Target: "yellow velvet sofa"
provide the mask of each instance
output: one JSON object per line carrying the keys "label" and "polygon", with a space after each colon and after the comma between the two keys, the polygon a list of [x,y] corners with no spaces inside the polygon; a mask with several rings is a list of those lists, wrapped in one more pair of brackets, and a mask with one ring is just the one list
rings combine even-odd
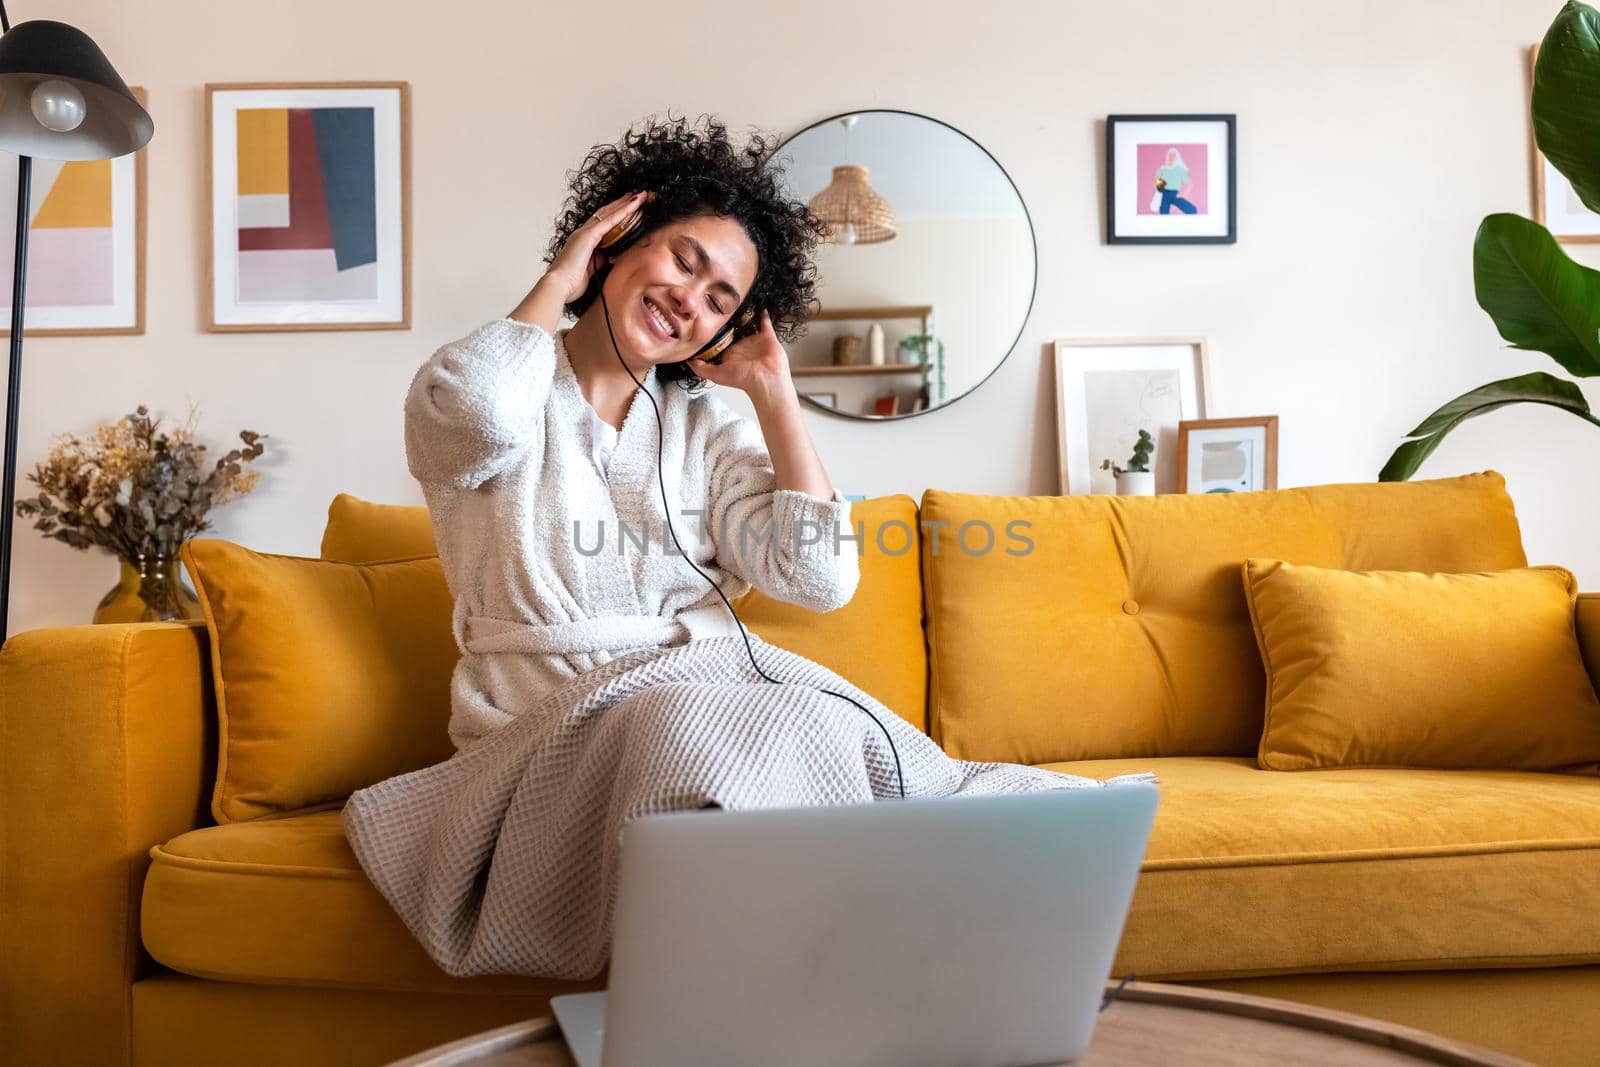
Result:
{"label": "yellow velvet sofa", "polygon": [[[1153,769],[1164,794],[1114,972],[1284,997],[1386,1018],[1547,1063],[1594,1063],[1600,1036],[1600,778],[1519,771],[1363,769],[1286,772],[1257,769],[1265,684],[1238,572],[1247,555],[1349,569],[1484,571],[1527,563],[1504,480],[1489,473],[1401,485],[1329,486],[1244,495],[1140,498],[978,496],[937,491],[858,502],[864,579],[851,605],[820,617],[750,593],[737,610],[756,633],[837,669],[963,758],[1026,762],[1097,777]],[[450,978],[432,964],[362,874],[342,836],[336,805],[217,824],[212,805],[219,731],[208,628],[195,623],[66,627],[17,633],[0,652],[0,1049],[11,1064],[375,1064],[478,1029],[545,1012],[551,994],[604,985],[511,977]],[[369,504],[343,494],[332,504],[321,557],[351,565],[433,552],[432,532],[423,509]],[[1575,622],[1592,678],[1600,664],[1600,598],[1580,597]],[[444,737],[448,694],[425,692],[430,708],[428,744]]]}

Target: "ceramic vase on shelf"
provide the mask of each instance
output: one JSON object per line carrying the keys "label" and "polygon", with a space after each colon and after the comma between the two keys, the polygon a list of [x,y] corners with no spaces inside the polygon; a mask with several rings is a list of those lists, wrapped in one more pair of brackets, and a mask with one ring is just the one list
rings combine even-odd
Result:
{"label": "ceramic vase on shelf", "polygon": [[1155,496],[1154,472],[1146,471],[1120,471],[1115,474],[1116,496]]}
{"label": "ceramic vase on shelf", "polygon": [[118,583],[101,600],[94,613],[92,623],[156,622],[203,618],[203,614],[196,594],[183,577],[181,561],[177,557],[161,555],[141,556],[132,561],[119,557],[121,573]]}
{"label": "ceramic vase on shelf", "polygon": [[884,332],[880,324],[873,323],[868,327],[867,336],[868,363],[872,365],[883,365],[885,361],[885,353]]}

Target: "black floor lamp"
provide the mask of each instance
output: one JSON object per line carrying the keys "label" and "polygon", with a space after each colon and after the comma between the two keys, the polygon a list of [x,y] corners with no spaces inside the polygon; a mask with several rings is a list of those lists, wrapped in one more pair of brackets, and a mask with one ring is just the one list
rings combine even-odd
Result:
{"label": "black floor lamp", "polygon": [[10,331],[10,356],[6,409],[4,474],[0,500],[5,507],[0,519],[0,643],[9,635],[9,589],[13,536],[16,463],[32,157],[72,161],[110,159],[139,150],[152,138],[153,122],[96,44],[81,31],[62,23],[36,19],[12,27],[0,0],[0,148],[19,157],[17,211]]}

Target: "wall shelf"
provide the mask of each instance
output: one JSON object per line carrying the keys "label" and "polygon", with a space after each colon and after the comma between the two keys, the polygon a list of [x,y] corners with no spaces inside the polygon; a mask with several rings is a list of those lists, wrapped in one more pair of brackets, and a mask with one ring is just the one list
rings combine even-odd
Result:
{"label": "wall shelf", "polygon": [[934,308],[930,305],[909,305],[854,308],[840,308],[822,309],[810,317],[810,321],[843,321],[869,319],[911,319],[926,320],[932,316]]}
{"label": "wall shelf", "polygon": [[883,374],[904,374],[921,373],[921,364],[854,364],[841,366],[791,366],[790,373],[794,377]]}

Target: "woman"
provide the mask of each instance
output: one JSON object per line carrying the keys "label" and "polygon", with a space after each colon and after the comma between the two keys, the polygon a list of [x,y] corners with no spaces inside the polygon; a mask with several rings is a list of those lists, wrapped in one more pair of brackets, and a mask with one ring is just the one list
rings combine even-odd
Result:
{"label": "woman", "polygon": [[1159,213],[1165,215],[1170,214],[1170,209],[1175,206],[1184,214],[1197,214],[1197,207],[1182,195],[1190,183],[1190,173],[1179,151],[1174,147],[1167,150],[1164,164],[1156,172],[1157,188],[1160,195]]}
{"label": "woman", "polygon": [[[607,962],[620,831],[640,814],[715,806],[730,809],[840,803],[1102,784],[1033,768],[952,760],[885,706],[828,669],[742,632],[708,578],[731,600],[753,586],[821,613],[849,602],[860,575],[847,502],[832,485],[806,432],[780,338],[797,334],[814,291],[812,253],[825,228],[802,204],[784,198],[763,137],[737,151],[714,119],[701,131],[671,119],[594,150],[577,173],[540,279],[511,313],[438,350],[415,375],[405,403],[405,451],[427,499],[454,605],[453,626],[462,654],[452,681],[452,760],[356,791],[342,813],[346,834],[365,871],[443,970],[455,975],[501,972],[589,979]],[[694,356],[743,304],[763,309],[756,331],[735,341],[716,365]],[[643,206],[642,234],[613,260],[598,248],[610,228]],[[754,404],[760,427],[725,406],[704,383],[742,389]]]}

